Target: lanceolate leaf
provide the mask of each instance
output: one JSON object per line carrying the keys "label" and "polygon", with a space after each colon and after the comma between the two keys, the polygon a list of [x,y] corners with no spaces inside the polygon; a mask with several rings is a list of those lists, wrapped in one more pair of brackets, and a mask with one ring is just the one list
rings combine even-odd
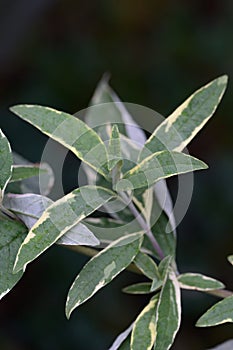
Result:
{"label": "lanceolate leaf", "polygon": [[177,280],[174,271],[170,270],[167,275],[166,281],[161,291],[159,298],[158,305],[156,313],[156,336],[154,350],[169,350],[173,343],[178,330],[179,330],[181,319],[181,301],[179,284]]}
{"label": "lanceolate leaf", "polygon": [[151,350],[154,344],[155,339],[156,335],[156,326],[155,322],[156,320],[155,315],[156,307],[158,300],[158,296],[154,296],[150,301],[148,305],[144,308],[135,321],[132,332],[131,339],[131,350],[140,350],[144,349],[147,350]]}
{"label": "lanceolate leaf", "polygon": [[140,154],[140,161],[152,153],[164,150],[164,149],[176,151],[182,151],[201,129],[206,123],[215,111],[225,91],[227,83],[227,76],[221,76],[200,89],[192,95],[167,118],[158,126],[146,143],[144,148]]}
{"label": "lanceolate leaf", "polygon": [[212,278],[196,273],[185,273],[180,275],[179,275],[178,279],[181,288],[186,289],[196,290],[205,291],[217,289],[222,289],[225,287],[223,283]]}
{"label": "lanceolate leaf", "polygon": [[93,129],[88,127],[85,123],[71,115],[64,112],[58,111],[48,107],[33,105],[19,105],[11,108],[11,111],[26,121],[38,128],[42,132],[57,141],[70,150],[79,158],[91,166],[98,172],[105,176],[107,175],[107,154],[105,146],[103,142]]}
{"label": "lanceolate leaf", "polygon": [[208,310],[205,314],[201,316],[201,318],[197,321],[196,326],[201,327],[206,327],[213,326],[229,322],[233,323],[233,296],[230,296],[217,303]]}
{"label": "lanceolate leaf", "polygon": [[9,182],[12,172],[12,155],[10,145],[6,137],[0,129],[0,171],[1,169],[0,176],[0,200],[2,197],[5,189],[8,182]]}
{"label": "lanceolate leaf", "polygon": [[134,261],[135,265],[140,269],[142,273],[150,279],[153,280],[156,278],[159,279],[159,275],[157,266],[153,259],[148,256],[148,255],[141,252],[139,252],[135,258]]}
{"label": "lanceolate leaf", "polygon": [[123,288],[122,290],[124,293],[131,294],[147,294],[151,293],[151,283],[147,282],[141,282],[143,283],[139,283],[133,284],[129,286]]}
{"label": "lanceolate leaf", "polygon": [[112,129],[111,137],[109,141],[108,151],[109,163],[108,167],[110,171],[111,170],[120,162],[122,163],[121,147],[120,142],[120,137],[118,128],[116,124],[115,124]]}
{"label": "lanceolate leaf", "polygon": [[23,275],[23,270],[19,271],[16,275],[12,273],[13,268],[15,259],[19,248],[22,242],[26,236],[28,231],[24,225],[17,221],[13,220],[0,220],[0,267],[1,265],[0,272],[0,299],[10,291]]}
{"label": "lanceolate leaf", "polygon": [[14,182],[23,180],[31,177],[38,176],[41,172],[45,172],[45,170],[44,169],[40,169],[40,167],[35,165],[34,166],[26,165],[14,165],[13,167],[13,171],[12,176],[10,180],[10,182]]}
{"label": "lanceolate leaf", "polygon": [[195,158],[188,155],[182,153],[176,152],[161,151],[151,155],[145,159],[140,163],[124,175],[122,180],[117,183],[116,187],[118,191],[123,191],[130,190],[143,187],[148,187],[154,184],[158,180],[170,177],[174,175],[181,174],[193,171],[207,168],[207,165],[203,162]]}
{"label": "lanceolate leaf", "polygon": [[55,202],[45,210],[43,214],[30,231],[20,248],[15,263],[14,271],[16,272],[24,268],[29,262],[33,260],[48,248],[83,219],[111,199],[114,195],[114,193],[103,188],[91,186],[84,186],[73,191]]}
{"label": "lanceolate leaf", "polygon": [[66,314],[68,318],[74,309],[83,303],[95,294],[100,289],[106,285],[131,263],[138,252],[142,243],[143,235],[138,233],[123,237],[111,244],[97,255],[92,258],[84,267],[76,278],[69,291],[66,306]]}
{"label": "lanceolate leaf", "polygon": [[[28,228],[29,230],[33,227],[37,220],[41,217],[43,213],[53,202],[52,200],[46,197],[40,195],[34,194],[14,195],[10,194],[4,197],[4,203],[5,207],[9,209],[15,213],[22,221]],[[94,235],[89,228],[88,228],[82,223],[78,223],[64,234],[56,243],[66,245],[86,245],[90,246],[99,244],[99,241]]]}

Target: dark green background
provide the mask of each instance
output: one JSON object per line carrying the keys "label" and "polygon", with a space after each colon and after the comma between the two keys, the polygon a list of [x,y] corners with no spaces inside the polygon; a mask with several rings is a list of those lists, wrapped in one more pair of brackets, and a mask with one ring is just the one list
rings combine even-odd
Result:
{"label": "dark green background", "polygon": [[[233,288],[233,271],[225,257],[233,251],[233,234],[232,215],[233,193],[232,183],[233,165],[232,161],[233,103],[232,95],[233,85],[231,80],[233,72],[233,2],[229,0],[164,1],[91,1],[25,0],[11,1],[1,0],[0,7],[0,109],[1,126],[11,142],[13,149],[32,161],[39,161],[47,138],[8,112],[8,107],[18,103],[40,103],[73,113],[86,107],[93,91],[102,74],[107,71],[112,75],[111,84],[125,101],[148,106],[166,116],[193,91],[216,77],[225,73],[230,77],[228,89],[223,101],[214,118],[189,147],[191,153],[210,164],[210,170],[195,174],[195,185],[192,203],[186,216],[179,228],[178,243],[179,267],[181,271],[195,271],[207,273],[223,280],[229,288]],[[145,303],[147,298],[126,296],[120,293],[120,288],[135,280],[135,276],[126,272],[73,314],[69,322],[64,317],[64,304],[67,291],[74,277],[86,260],[86,258],[57,247],[51,249],[28,268],[23,279],[10,294],[3,299],[0,305],[0,350],[62,350],[66,349],[97,350],[107,349],[115,335],[127,326]],[[184,294],[184,307],[182,327],[173,350],[204,350],[228,338],[233,338],[232,324],[210,329],[196,329],[194,323],[203,311],[214,302],[214,298],[190,292]],[[64,188],[68,191],[76,186],[76,165],[73,157],[69,155],[66,164]]]}

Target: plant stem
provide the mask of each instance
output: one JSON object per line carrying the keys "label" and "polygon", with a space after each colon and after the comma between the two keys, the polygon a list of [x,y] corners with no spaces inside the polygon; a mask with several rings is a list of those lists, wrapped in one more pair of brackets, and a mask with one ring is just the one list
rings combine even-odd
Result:
{"label": "plant stem", "polygon": [[135,206],[132,201],[130,201],[128,196],[125,193],[121,192],[120,194],[122,198],[126,203],[131,212],[149,239],[153,247],[157,253],[160,259],[162,260],[165,256],[159,244],[153,234],[148,224],[142,217]]}

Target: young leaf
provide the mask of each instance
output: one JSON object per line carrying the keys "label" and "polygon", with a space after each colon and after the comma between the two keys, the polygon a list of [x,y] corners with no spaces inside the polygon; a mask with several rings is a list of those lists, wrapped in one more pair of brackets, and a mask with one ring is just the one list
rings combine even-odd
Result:
{"label": "young leaf", "polygon": [[117,191],[125,191],[144,187],[148,187],[154,184],[156,181],[176,175],[207,168],[207,165],[203,162],[195,158],[185,154],[177,152],[162,151],[151,155],[145,159],[140,163],[125,174],[121,180],[117,183],[116,187]]}
{"label": "young leaf", "polygon": [[139,283],[133,284],[129,286],[123,288],[122,290],[124,293],[131,294],[147,294],[151,293],[151,283],[149,282],[141,282],[143,283]]}
{"label": "young leaf", "polygon": [[26,236],[28,231],[25,226],[18,221],[12,220],[0,220],[0,259],[1,263],[0,276],[0,299],[9,292],[20,279],[23,274],[23,269],[16,274],[12,273],[14,262],[19,248],[22,242]]}
{"label": "young leaf", "polygon": [[158,270],[158,271],[162,280],[165,279],[168,273],[168,269],[169,269],[172,262],[172,256],[167,256],[159,263]]}
{"label": "young leaf", "polygon": [[135,264],[143,274],[149,278],[149,279],[154,280],[155,278],[159,279],[160,277],[158,272],[158,268],[156,264],[153,260],[153,259],[148,256],[148,255],[141,252],[139,252],[135,258],[134,261]]}
{"label": "young leaf", "polygon": [[178,330],[179,330],[181,319],[181,301],[179,284],[173,271],[169,269],[166,280],[160,293],[156,314],[156,336],[155,341],[154,350],[168,350],[173,343]]}
{"label": "young leaf", "polygon": [[224,75],[214,80],[198,90],[192,95],[167,118],[159,125],[145,144],[145,146],[142,151],[139,158],[141,160],[145,158],[152,153],[164,150],[182,151],[208,121],[215,111],[225,91],[227,83],[227,76]]}
{"label": "young leaf", "polygon": [[13,164],[11,148],[9,143],[6,137],[0,129],[0,170],[1,168],[0,177],[0,200],[2,199],[5,188],[11,177],[12,171],[12,162]]}
{"label": "young leaf", "polygon": [[64,112],[58,111],[48,107],[33,105],[19,105],[11,108],[10,110],[24,120],[35,126],[42,132],[57,141],[70,150],[80,159],[88,164],[98,172],[105,176],[108,174],[107,167],[107,154],[105,146],[103,142],[100,138],[97,133],[80,120],[69,114]]}
{"label": "young leaf", "polygon": [[223,283],[212,278],[196,273],[185,273],[178,276],[178,280],[181,288],[186,289],[204,291],[212,290],[217,289],[222,289],[225,287]]}
{"label": "young leaf", "polygon": [[158,302],[158,298],[159,297],[155,296],[150,301],[148,305],[144,308],[135,321],[132,332],[131,339],[131,350],[141,350],[143,349],[147,350],[151,350],[153,346],[155,340],[156,334],[156,326],[155,322],[156,320],[155,315],[156,307]]}
{"label": "young leaf", "polygon": [[45,170],[44,169],[40,169],[39,165],[32,165],[34,166],[26,165],[14,165],[13,167],[13,171],[12,176],[10,180],[10,182],[22,181],[23,180],[31,177],[38,176],[41,172],[45,172]]}
{"label": "young leaf", "polygon": [[83,268],[73,283],[69,291],[66,304],[66,314],[68,318],[74,309],[83,303],[95,294],[100,289],[106,285],[131,263],[138,252],[142,243],[143,235],[138,233],[136,234],[132,234],[121,238],[111,244],[90,260]]}
{"label": "young leaf", "polygon": [[120,137],[118,128],[116,124],[112,127],[112,130],[111,137],[109,141],[108,152],[109,161],[108,166],[109,171],[114,170],[112,169],[120,163],[118,162],[122,163],[121,147],[120,142]]}
{"label": "young leaf", "polygon": [[17,255],[14,268],[14,273],[26,267],[26,265],[37,257],[47,249],[61,237],[82,220],[100,207],[114,196],[114,193],[101,187],[88,186],[84,186],[73,191],[52,204],[45,210],[40,218],[32,228],[22,244]]}
{"label": "young leaf", "polygon": [[217,303],[213,306],[205,313],[200,317],[196,324],[197,327],[205,327],[214,326],[225,323],[229,322],[233,323],[233,296],[231,296],[224,299]]}
{"label": "young leaf", "polygon": [[[121,347],[131,332],[133,327],[133,324],[131,324],[126,330],[118,335],[118,337],[117,337],[112,345],[108,350],[115,350],[119,349],[123,350],[123,348]],[[130,346],[129,348],[126,348],[130,350]]]}

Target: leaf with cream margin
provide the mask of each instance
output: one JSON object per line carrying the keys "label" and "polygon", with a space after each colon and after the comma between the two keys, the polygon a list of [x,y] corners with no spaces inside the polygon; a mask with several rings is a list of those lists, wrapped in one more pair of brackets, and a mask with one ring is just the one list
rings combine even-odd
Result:
{"label": "leaf with cream margin", "polygon": [[185,273],[179,275],[178,278],[179,283],[181,288],[186,289],[193,290],[206,291],[218,289],[222,289],[225,287],[223,283],[212,278],[198,273]]}
{"label": "leaf with cream margin", "polygon": [[88,261],[74,281],[69,291],[66,304],[66,312],[67,318],[69,318],[73,310],[82,304],[90,298],[100,289],[110,282],[133,261],[141,246],[143,238],[143,234],[135,233],[121,238],[111,244]]}
{"label": "leaf with cream margin", "polygon": [[155,341],[154,350],[168,350],[172,345],[174,341],[176,335],[179,329],[181,320],[181,301],[180,288],[174,271],[169,267],[166,279],[159,296],[158,304],[156,312],[156,336]]}
{"label": "leaf with cream margin", "polygon": [[142,283],[138,283],[127,286],[122,289],[123,292],[129,294],[148,294],[152,293],[151,288],[151,282],[140,282]]}
{"label": "leaf with cream margin", "polygon": [[202,128],[214,113],[225,91],[227,83],[227,76],[225,75],[212,81],[195,92],[168,117],[157,127],[145,144],[141,152],[139,159],[141,161],[153,153],[164,150],[168,150],[181,152]]}
{"label": "leaf with cream margin", "polygon": [[227,257],[228,261],[232,264],[230,265],[233,265],[233,255],[231,255]]}
{"label": "leaf with cream margin", "polygon": [[[13,213],[19,217],[22,222],[27,226],[29,230],[34,226],[37,220],[41,217],[43,213],[48,207],[54,203],[51,199],[37,194],[27,194],[21,195],[9,194],[5,196],[4,201],[3,202],[6,208],[10,209]],[[100,243],[98,239],[94,235],[88,227],[82,223],[78,223],[64,234],[56,243],[64,245],[83,245],[94,246]]]}
{"label": "leaf with cream margin", "polygon": [[133,328],[131,338],[131,350],[139,350],[143,349],[147,350],[151,350],[154,344],[155,339],[156,335],[156,308],[158,301],[158,296],[154,296],[149,303],[142,311],[136,319]]}
{"label": "leaf with cream margin", "polygon": [[24,120],[33,125],[43,133],[55,140],[70,150],[80,159],[88,164],[98,172],[106,177],[108,173],[107,166],[107,154],[105,145],[97,133],[89,127],[83,122],[77,118],[67,113],[63,112],[47,107],[35,105],[18,105],[10,108],[10,110]]}
{"label": "leaf with cream margin", "polygon": [[14,220],[6,220],[0,219],[0,260],[1,264],[0,273],[0,299],[4,297],[15,285],[21,278],[23,274],[23,270],[19,271],[17,274],[13,274],[12,272],[15,260],[18,250],[26,236],[28,232],[27,228],[23,224],[18,221]]}
{"label": "leaf with cream margin", "polygon": [[182,153],[178,152],[161,151],[151,155],[145,159],[140,163],[125,174],[121,180],[116,184],[117,191],[125,191],[143,187],[149,187],[155,183],[156,181],[176,175],[208,168],[206,164],[198,159]]}
{"label": "leaf with cream margin", "polygon": [[118,128],[116,124],[114,124],[112,128],[111,136],[109,141],[108,150],[107,148],[108,152],[109,162],[108,167],[110,171],[114,169],[119,163],[122,163],[121,147],[120,140],[120,136]]}
{"label": "leaf with cream margin", "polygon": [[17,255],[14,268],[14,273],[26,267],[26,265],[37,257],[47,249],[61,237],[76,225],[83,219],[99,208],[105,203],[114,197],[114,193],[101,187],[89,186],[85,186],[75,190],[53,203],[45,210],[40,218],[31,229],[21,246]]}
{"label": "leaf with cream margin", "polygon": [[146,254],[139,252],[135,258],[134,261],[135,264],[143,274],[149,278],[149,279],[154,280],[155,278],[159,279],[160,278],[157,265],[156,264],[153,259]]}
{"label": "leaf with cream margin", "polygon": [[12,175],[12,164],[13,162],[11,148],[9,143],[6,137],[0,129],[0,170],[1,168],[0,177],[0,200],[2,199],[5,189]]}
{"label": "leaf with cream margin", "polygon": [[233,296],[229,296],[214,305],[202,315],[199,319],[196,324],[197,327],[207,327],[214,326],[228,322],[233,323]]}

